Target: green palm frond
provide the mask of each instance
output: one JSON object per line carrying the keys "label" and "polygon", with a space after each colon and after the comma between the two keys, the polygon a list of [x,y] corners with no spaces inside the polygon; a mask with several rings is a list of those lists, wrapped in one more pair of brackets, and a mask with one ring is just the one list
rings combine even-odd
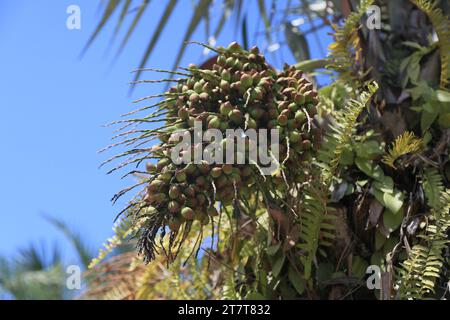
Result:
{"label": "green palm frond", "polygon": [[417,137],[411,132],[405,132],[396,138],[392,145],[390,149],[384,156],[382,161],[386,164],[395,169],[395,165],[394,164],[397,159],[406,154],[411,153],[415,153],[421,150],[423,145],[423,140]]}

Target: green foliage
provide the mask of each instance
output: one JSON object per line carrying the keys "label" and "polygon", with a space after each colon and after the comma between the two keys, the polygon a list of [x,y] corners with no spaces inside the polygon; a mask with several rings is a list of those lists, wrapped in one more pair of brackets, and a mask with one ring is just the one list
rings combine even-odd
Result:
{"label": "green foliage", "polygon": [[400,297],[404,299],[422,299],[428,297],[435,292],[435,283],[440,277],[440,273],[445,259],[443,255],[444,249],[448,248],[450,244],[447,234],[447,232],[450,227],[450,190],[440,192],[440,198],[439,202],[434,204],[424,233],[419,236],[420,242],[413,246],[408,259],[403,264],[402,277],[400,283]]}
{"label": "green foliage", "polygon": [[368,9],[374,2],[373,0],[362,0],[357,11],[350,13],[342,27],[335,26],[335,42],[329,46],[330,54],[332,58],[329,68],[330,68],[339,72],[339,77],[347,81],[352,82],[356,79],[354,72],[355,72],[355,64],[361,61],[361,53],[359,45],[359,38],[357,34],[358,27],[361,19]]}
{"label": "green foliage", "polygon": [[442,89],[449,88],[450,80],[450,27],[448,18],[444,15],[441,9],[436,7],[437,2],[426,0],[410,0],[414,4],[427,14],[431,22],[438,37],[440,50],[441,64],[440,85]]}

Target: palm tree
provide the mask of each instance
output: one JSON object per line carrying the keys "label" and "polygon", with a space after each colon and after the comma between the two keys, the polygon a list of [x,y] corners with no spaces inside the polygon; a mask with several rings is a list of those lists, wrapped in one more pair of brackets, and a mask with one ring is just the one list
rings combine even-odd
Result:
{"label": "palm tree", "polygon": [[[27,247],[18,251],[17,256],[10,258],[0,257],[0,298],[23,300],[60,300],[74,297],[74,293],[66,288],[66,281],[67,277],[66,268],[66,262],[63,260],[61,248],[55,245],[50,251],[42,242],[40,245],[31,244]],[[64,234],[74,248],[81,267],[86,269],[93,256],[81,237],[77,233],[73,231],[62,221],[56,218],[50,217],[45,217],[49,222]]]}
{"label": "palm tree", "polygon": [[[367,109],[356,114],[353,125],[357,125],[357,130],[351,126],[347,127],[349,134],[339,150],[339,156],[333,164],[337,176],[331,178],[331,193],[326,195],[324,210],[300,222],[302,228],[309,221],[319,221],[311,232],[298,235],[300,250],[292,249],[294,259],[301,255],[304,260],[300,264],[290,261],[280,249],[281,244],[270,246],[264,265],[279,280],[265,297],[297,297],[306,294],[310,298],[342,299],[374,296],[364,287],[364,272],[369,264],[382,266],[382,287],[378,297],[382,299],[440,297],[445,296],[449,274],[448,253],[443,250],[448,245],[450,166],[449,156],[450,134],[450,45],[449,4],[445,1],[411,0],[389,1],[287,1],[284,9],[278,11],[274,0],[266,11],[266,1],[258,1],[258,6],[268,44],[273,44],[275,31],[284,30],[284,38],[277,43],[285,43],[299,61],[296,68],[309,72],[322,68],[326,64],[335,74],[334,82],[319,89],[321,109],[316,126],[326,133],[331,125],[345,117],[343,105],[364,95],[364,88],[370,80],[375,80],[380,88]],[[303,33],[296,29],[293,17],[308,19],[312,32],[335,23],[335,43],[330,46],[330,56],[320,61],[308,61],[308,44]],[[257,283],[251,281],[262,269],[253,270],[249,265],[239,265],[239,272],[222,281],[228,290],[249,286],[240,297],[261,297],[261,292],[251,292],[250,288],[260,290]],[[246,13],[243,1],[223,1],[221,5],[228,9],[233,15],[224,10],[224,19],[234,16],[242,32],[243,43],[247,41]],[[184,38],[187,42],[201,21],[208,22],[212,1],[198,0]],[[89,46],[122,2],[123,6],[118,25],[119,29],[132,1],[109,1],[99,26],[89,41]],[[139,65],[144,67],[177,1],[170,1]],[[331,227],[322,219],[331,212],[335,216],[332,228],[337,232],[330,248],[322,248],[322,224]],[[381,29],[368,27],[366,10],[375,5],[380,9]],[[127,43],[128,37],[150,2],[143,1],[120,48]],[[219,259],[226,264],[228,255],[237,254],[226,249]],[[174,65],[174,70],[183,55],[185,43],[183,43]],[[253,255],[232,259],[252,261]],[[221,19],[216,27],[219,35],[222,28]],[[277,12],[285,13],[281,19],[275,19]],[[394,281],[400,284],[400,290],[395,288]],[[297,270],[302,270],[300,279]],[[334,210],[327,212],[329,206]]]}

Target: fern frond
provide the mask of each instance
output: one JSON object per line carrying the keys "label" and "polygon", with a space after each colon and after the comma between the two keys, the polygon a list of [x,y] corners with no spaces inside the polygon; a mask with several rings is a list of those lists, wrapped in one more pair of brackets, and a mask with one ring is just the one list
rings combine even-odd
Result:
{"label": "fern frond", "polygon": [[423,187],[426,197],[429,206],[434,209],[438,210],[441,204],[441,195],[444,191],[444,187],[439,172],[435,169],[431,168],[423,171],[424,176]]}
{"label": "fern frond", "polygon": [[354,64],[355,58],[358,62],[361,53],[358,47],[358,37],[357,32],[361,19],[368,9],[374,2],[373,0],[362,0],[358,10],[350,13],[342,27],[334,27],[335,31],[335,42],[329,46],[331,59],[332,63],[326,67],[336,70],[340,75],[341,79],[348,79],[353,78],[352,73],[354,69],[355,63]]}
{"label": "fern frond", "polygon": [[357,124],[357,118],[378,89],[378,84],[375,82],[370,82],[367,87],[367,91],[363,91],[356,100],[350,100],[344,108],[335,112],[334,116],[335,122],[330,128],[329,132],[326,134],[322,148],[319,152],[319,165],[323,168],[322,177],[324,185],[329,185],[336,174],[341,157],[343,152],[351,138],[353,131]]}
{"label": "fern frond", "polygon": [[335,124],[330,126],[328,135],[326,134],[323,146],[319,153],[318,162],[317,164],[320,168],[321,179],[315,179],[309,182],[305,189],[303,196],[303,205],[301,217],[301,227],[300,238],[302,242],[298,245],[303,252],[301,259],[304,269],[305,278],[310,279],[312,267],[320,245],[331,245],[334,236],[332,228],[333,224],[329,221],[335,217],[328,213],[327,206],[327,202],[329,194],[329,188],[333,178],[338,172],[338,167],[343,151],[350,140],[352,136],[353,130],[356,126],[358,117],[378,88],[377,82],[369,83],[367,91],[362,92],[357,100],[350,100],[344,109],[335,112]]}
{"label": "fern frond", "polygon": [[390,149],[384,156],[382,161],[386,164],[395,169],[396,168],[394,164],[397,159],[402,156],[409,153],[415,153],[419,151],[422,147],[423,143],[422,139],[418,138],[411,132],[405,132],[396,138],[392,145]]}
{"label": "fern frond", "polygon": [[400,297],[404,299],[422,299],[435,292],[435,284],[440,275],[444,260],[443,252],[450,244],[448,237],[447,232],[450,227],[450,190],[442,191],[437,209],[433,209],[426,229],[425,234],[419,235],[422,242],[414,246],[409,257],[403,264],[403,276],[401,280]]}
{"label": "fern frond", "polygon": [[440,85],[442,89],[448,89],[450,84],[450,22],[448,18],[443,13],[441,9],[436,7],[437,1],[421,0],[410,0],[415,5],[421,10],[426,13],[431,22],[436,33],[438,38],[438,44],[440,49],[441,69],[440,81]]}

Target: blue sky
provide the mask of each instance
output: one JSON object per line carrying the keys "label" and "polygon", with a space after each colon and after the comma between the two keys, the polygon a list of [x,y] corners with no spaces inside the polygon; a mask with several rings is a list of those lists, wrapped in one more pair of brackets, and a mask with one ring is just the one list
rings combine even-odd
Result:
{"label": "blue sky", "polygon": [[[132,183],[132,179],[120,180],[120,174],[106,175],[106,169],[98,169],[99,164],[112,154],[97,154],[98,150],[109,144],[114,129],[102,127],[106,123],[118,119],[120,115],[133,109],[131,102],[134,98],[161,92],[161,86],[140,85],[132,96],[128,96],[130,73],[138,64],[161,13],[166,1],[152,1],[150,7],[119,59],[112,65],[117,46],[110,46],[110,40],[115,23],[110,24],[81,60],[78,56],[100,18],[99,1],[91,0],[23,0],[19,1],[0,1],[0,147],[2,151],[0,162],[0,255],[11,255],[18,248],[33,242],[56,243],[66,250],[68,259],[73,258],[73,253],[61,235],[42,218],[42,214],[48,214],[62,219],[82,234],[95,251],[110,234],[115,214],[125,205],[126,198],[113,207],[110,201],[115,192]],[[164,69],[171,68],[191,13],[191,1],[181,1],[146,66]],[[81,7],[81,30],[67,30],[66,25],[66,9],[71,3]],[[202,49],[190,45],[181,64],[202,62]],[[235,37],[234,23],[229,22],[217,44],[227,45]],[[206,39],[202,24],[192,38],[201,41]],[[314,44],[311,53],[316,57],[321,55]],[[249,19],[251,31],[256,20]],[[293,62],[292,56],[284,55],[288,62]],[[323,34],[325,46],[328,38]]]}

